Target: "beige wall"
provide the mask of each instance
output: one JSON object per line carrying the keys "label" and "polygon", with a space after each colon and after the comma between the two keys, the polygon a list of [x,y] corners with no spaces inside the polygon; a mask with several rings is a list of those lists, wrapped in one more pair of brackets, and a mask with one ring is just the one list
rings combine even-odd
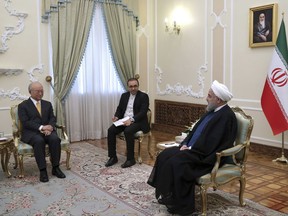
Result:
{"label": "beige wall", "polygon": [[[43,83],[45,92],[44,98],[50,99],[49,87],[47,83],[45,83],[45,77],[49,74],[47,33],[49,25],[41,23],[41,12],[40,1],[5,0],[0,2],[0,33],[1,37],[0,46],[0,120],[1,118],[0,131],[4,132],[9,137],[13,131],[11,131],[10,106],[19,103],[25,98],[29,96],[28,89],[28,84],[33,80],[37,80]],[[26,17],[22,15],[26,13]]]}
{"label": "beige wall", "polygon": [[[149,93],[152,112],[154,108],[154,100],[157,99],[206,104],[205,98],[211,82],[215,79],[225,83],[233,92],[234,97],[230,104],[239,106],[255,118],[255,125],[252,135],[252,141],[262,144],[281,147],[281,135],[273,136],[267,121],[263,114],[260,103],[260,99],[269,64],[272,56],[273,47],[249,48],[249,8],[272,3],[268,0],[193,0],[127,0],[125,2],[130,3],[139,16],[141,25],[137,34],[137,53],[138,57],[137,70],[140,75],[141,89]],[[23,21],[24,29],[7,40],[8,50],[0,54],[0,69],[23,69],[19,75],[0,75],[0,117],[1,121],[0,130],[11,136],[9,112],[10,105],[21,102],[20,96],[28,96],[27,86],[33,78],[45,83],[46,93],[45,97],[49,99],[49,87],[44,80],[49,73],[48,48],[48,25],[41,23],[40,16],[41,6],[39,1],[31,1],[13,0],[9,5],[17,11],[29,14]],[[19,21],[6,10],[4,2],[9,3],[5,0],[0,5],[0,34],[3,35],[7,26],[16,26]],[[168,18],[172,23],[174,10],[180,10],[180,14],[175,18],[182,27],[179,35],[165,32],[164,19]],[[281,20],[281,13],[288,8],[288,0],[277,0],[273,2],[278,4],[278,20],[277,33]],[[285,16],[286,27],[288,24],[288,17]],[[288,136],[285,132],[285,143]],[[185,92],[183,89],[190,90]]]}
{"label": "beige wall", "polygon": [[[261,108],[260,99],[274,47],[249,48],[249,9],[253,7],[270,4],[268,0],[243,1],[237,0],[197,0],[193,1],[187,0],[159,0],[155,1],[149,0],[147,4],[148,11],[146,17],[140,17],[141,23],[148,23],[143,26],[148,43],[147,50],[139,52],[148,52],[148,66],[143,67],[149,69],[148,73],[149,93],[151,100],[151,106],[153,111],[155,98],[156,99],[206,104],[205,97],[211,83],[215,79],[225,83],[233,92],[234,97],[230,104],[239,106],[255,118],[255,126],[252,135],[252,141],[266,145],[281,147],[282,139],[281,134],[274,137]],[[169,34],[164,31],[164,19],[170,16],[176,8],[182,8],[183,11],[180,16],[186,17],[181,25],[180,35]],[[272,2],[278,4],[278,18],[277,33],[282,19],[281,13],[288,8],[288,1],[284,0]],[[183,89],[189,89],[192,96],[188,96]],[[284,21],[288,26],[288,17],[285,15]],[[285,144],[287,139],[287,132],[285,132]],[[203,86],[197,84],[203,80]],[[155,14],[150,14],[152,9]],[[149,19],[147,22],[142,19]],[[288,148],[286,143],[284,148]]]}

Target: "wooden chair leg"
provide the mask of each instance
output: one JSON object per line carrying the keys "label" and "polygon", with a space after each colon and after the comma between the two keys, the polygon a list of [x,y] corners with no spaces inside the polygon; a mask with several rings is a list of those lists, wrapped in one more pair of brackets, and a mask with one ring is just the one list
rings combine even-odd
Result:
{"label": "wooden chair leg", "polygon": [[24,176],[24,170],[23,159],[23,155],[18,155],[19,167],[20,172],[19,177],[19,178],[23,178]]}
{"label": "wooden chair leg", "polygon": [[18,157],[17,156],[18,154],[16,149],[13,153],[15,164],[13,168],[16,169],[17,169],[18,165],[19,161],[18,163]]}
{"label": "wooden chair leg", "polygon": [[202,214],[200,215],[205,216],[207,215],[207,189],[206,187],[201,185],[200,188],[201,199],[202,207]]}
{"label": "wooden chair leg", "polygon": [[66,166],[67,170],[70,170],[71,169],[70,165],[70,161],[71,149],[69,148],[67,149],[66,150]]}
{"label": "wooden chair leg", "polygon": [[140,137],[138,140],[138,163],[141,164],[142,164],[141,150],[141,146],[143,138]]}
{"label": "wooden chair leg", "polygon": [[243,196],[244,198],[244,192],[246,184],[246,179],[243,175],[242,178],[239,180],[240,184],[239,197],[239,201],[241,206],[245,206],[246,204],[244,201]]}
{"label": "wooden chair leg", "polygon": [[153,154],[151,152],[151,135],[149,135],[148,138],[148,145],[147,146],[149,155],[152,160],[153,158]]}

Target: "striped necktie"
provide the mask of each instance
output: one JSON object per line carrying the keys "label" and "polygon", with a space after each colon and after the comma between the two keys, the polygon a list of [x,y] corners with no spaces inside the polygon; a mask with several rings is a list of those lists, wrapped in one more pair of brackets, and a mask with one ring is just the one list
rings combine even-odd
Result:
{"label": "striped necktie", "polygon": [[39,101],[36,102],[36,107],[40,115],[41,115],[41,105]]}

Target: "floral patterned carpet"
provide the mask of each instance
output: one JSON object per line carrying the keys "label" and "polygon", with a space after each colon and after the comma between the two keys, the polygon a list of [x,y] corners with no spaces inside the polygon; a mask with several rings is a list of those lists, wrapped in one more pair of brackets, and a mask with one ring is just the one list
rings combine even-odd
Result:
{"label": "floral patterned carpet", "polygon": [[[118,156],[119,162],[115,165],[106,169],[104,165],[107,159],[107,151],[103,150],[85,142],[71,144],[72,151],[71,160],[71,170],[65,170],[64,162],[65,154],[63,154],[61,167],[66,175],[66,179],[59,179],[51,175],[51,170],[50,163],[48,163],[48,173],[50,178],[48,183],[40,183],[36,164],[34,158],[24,158],[24,165],[26,177],[22,179],[16,178],[17,172],[13,168],[13,160],[11,157],[9,166],[13,176],[10,178],[6,178],[3,172],[0,172],[0,215],[15,216],[32,216],[53,215],[94,216],[98,215],[109,216],[122,216],[155,215],[160,216],[169,215],[165,207],[157,203],[154,196],[154,189],[146,183],[152,167],[144,164],[141,165],[137,164],[129,168],[123,169],[119,166],[124,162],[125,157]],[[239,207],[238,197],[219,191],[209,191],[208,198],[208,215],[214,215],[257,216],[264,215],[275,216],[284,215],[247,200],[246,199],[247,207]],[[201,209],[199,195],[196,198],[197,212]]]}

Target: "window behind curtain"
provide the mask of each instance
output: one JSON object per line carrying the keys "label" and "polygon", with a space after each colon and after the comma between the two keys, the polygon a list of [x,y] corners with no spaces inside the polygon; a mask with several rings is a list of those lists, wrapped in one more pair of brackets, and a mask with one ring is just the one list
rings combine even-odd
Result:
{"label": "window behind curtain", "polygon": [[91,139],[99,139],[107,136],[107,130],[112,123],[112,119],[120,98],[121,94],[125,91],[120,82],[117,76],[117,73],[113,64],[111,54],[109,50],[108,41],[101,9],[101,6],[98,4],[95,9],[96,10],[94,15],[90,33],[86,49],[79,72],[65,103],[65,114],[68,133],[72,141],[75,141]]}

